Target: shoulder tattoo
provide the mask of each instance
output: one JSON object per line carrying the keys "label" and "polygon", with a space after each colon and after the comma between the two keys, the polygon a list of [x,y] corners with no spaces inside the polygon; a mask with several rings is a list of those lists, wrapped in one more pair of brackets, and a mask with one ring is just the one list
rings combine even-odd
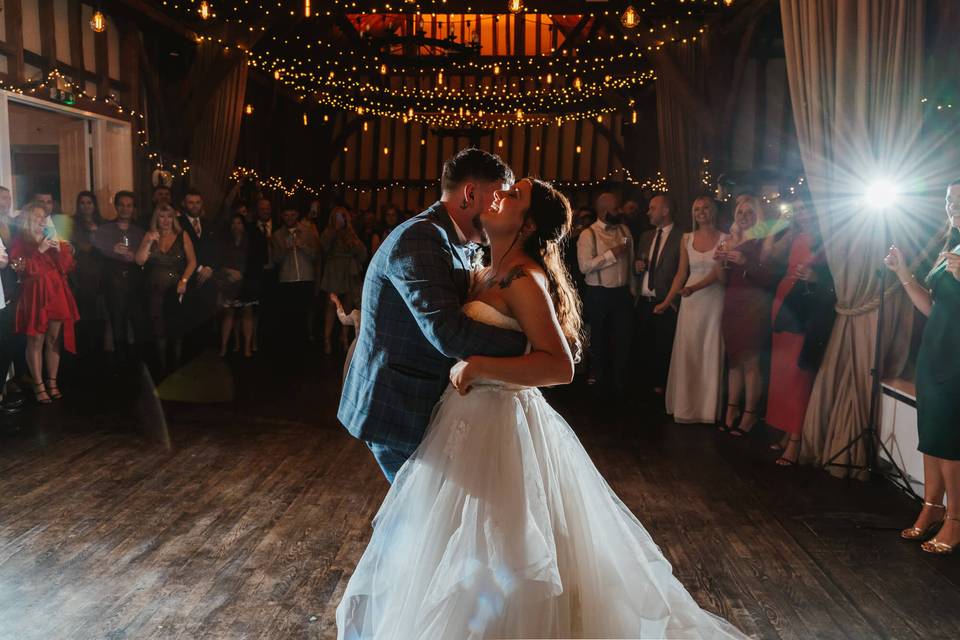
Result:
{"label": "shoulder tattoo", "polygon": [[528,275],[526,271],[520,266],[517,266],[512,269],[500,280],[499,285],[501,289],[506,289],[516,280]]}

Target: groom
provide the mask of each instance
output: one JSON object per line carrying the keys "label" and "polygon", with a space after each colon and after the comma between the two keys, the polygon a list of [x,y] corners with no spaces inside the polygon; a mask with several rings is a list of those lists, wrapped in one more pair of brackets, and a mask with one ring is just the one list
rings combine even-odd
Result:
{"label": "groom", "polygon": [[449,370],[455,362],[472,355],[511,356],[523,354],[527,341],[521,333],[491,327],[468,318],[462,311],[470,288],[470,243],[479,243],[483,237],[478,215],[491,206],[495,192],[509,187],[513,181],[512,170],[495,155],[473,148],[463,150],[445,162],[441,179],[442,199],[389,234],[372,258],[364,282],[360,333],[344,385],[337,417],[354,436],[366,442],[389,482],[421,443],[433,410],[447,385]]}

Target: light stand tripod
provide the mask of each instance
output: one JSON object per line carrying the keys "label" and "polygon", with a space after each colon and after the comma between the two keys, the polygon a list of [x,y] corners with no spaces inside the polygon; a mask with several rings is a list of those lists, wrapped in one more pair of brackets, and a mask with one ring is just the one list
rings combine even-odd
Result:
{"label": "light stand tripod", "polygon": [[[824,464],[823,468],[833,467],[859,471],[865,470],[872,475],[881,475],[914,500],[920,501],[904,471],[897,466],[891,453],[880,438],[878,423],[879,407],[882,390],[883,328],[883,321],[885,305],[886,268],[882,267],[877,270],[876,276],[880,284],[876,334],[874,349],[874,364],[871,370],[872,380],[868,418],[865,428],[846,445],[838,451]],[[866,451],[865,462],[861,464],[851,464],[834,462],[839,458],[853,449],[854,445],[863,439]],[[882,468],[879,464],[879,454],[881,450],[890,462],[891,469]],[[884,248],[889,246],[887,221],[884,217],[883,226]]]}

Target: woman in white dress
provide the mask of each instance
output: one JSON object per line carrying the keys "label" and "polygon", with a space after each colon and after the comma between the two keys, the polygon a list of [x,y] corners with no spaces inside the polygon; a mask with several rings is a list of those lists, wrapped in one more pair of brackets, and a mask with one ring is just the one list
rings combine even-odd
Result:
{"label": "woman in white dress", "polygon": [[680,264],[670,291],[662,304],[655,308],[655,313],[663,313],[679,296],[683,298],[679,311],[665,398],[666,411],[678,423],[696,423],[715,424],[719,418],[721,406],[724,351],[721,328],[724,294],[714,257],[715,252],[725,236],[716,229],[717,205],[711,197],[700,197],[694,202],[692,211],[696,229],[682,238]]}
{"label": "woman in white dress", "polygon": [[450,386],[438,404],[424,441],[399,472],[376,517],[372,538],[347,586],[337,610],[338,638],[350,640],[524,638],[706,638],[743,637],[732,625],[702,610],[672,574],[670,565],[641,524],[610,489],[565,421],[547,404],[537,387],[570,382],[580,343],[580,307],[559,249],[572,221],[567,198],[545,183],[527,178],[498,193],[490,210],[481,217],[493,251],[491,266],[480,273],[466,312],[479,321],[524,332],[530,341],[527,355],[511,358],[474,357],[453,367]]}

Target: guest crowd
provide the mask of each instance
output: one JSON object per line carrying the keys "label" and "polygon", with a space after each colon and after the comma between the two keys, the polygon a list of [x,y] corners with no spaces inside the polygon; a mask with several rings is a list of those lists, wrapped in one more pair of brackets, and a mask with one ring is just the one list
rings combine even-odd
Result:
{"label": "guest crowd", "polygon": [[639,391],[662,397],[667,411],[676,422],[716,424],[718,430],[738,438],[750,434],[761,419],[783,432],[782,440],[773,447],[782,451],[778,465],[795,465],[799,454],[800,432],[813,381],[832,326],[835,297],[815,220],[801,197],[765,205],[756,196],[744,193],[732,201],[732,225],[721,230],[719,205],[712,197],[699,197],[692,204],[693,231],[685,232],[675,225],[676,205],[669,194],[651,194],[646,204],[648,225],[642,219],[643,205],[633,200],[622,206],[614,193],[604,193],[596,199],[596,212],[584,208],[578,212],[570,250],[577,260],[567,263],[579,273],[585,316],[591,334],[587,377],[602,397],[622,398]]}
{"label": "guest crowd", "polygon": [[140,212],[136,193],[119,190],[103,212],[95,194],[84,190],[76,196],[73,210],[62,213],[52,193],[33,193],[21,208],[14,209],[10,190],[0,186],[0,355],[0,413],[18,413],[25,393],[43,405],[63,397],[58,381],[61,349],[80,357],[100,357],[115,374],[133,363],[144,361],[158,380],[182,364],[185,350],[192,354],[216,342],[222,357],[234,352],[251,359],[259,349],[261,335],[276,335],[280,324],[285,341],[312,341],[321,337],[325,354],[348,347],[350,327],[337,320],[337,308],[348,315],[359,302],[365,265],[383,238],[407,216],[394,206],[385,206],[378,216],[366,211],[355,217],[347,206],[335,206],[324,216],[317,201],[304,214],[292,205],[275,212],[272,201],[257,194],[250,203],[236,201],[225,220],[207,214],[203,194],[189,188],[177,204],[168,186],[155,187],[145,212]]}

